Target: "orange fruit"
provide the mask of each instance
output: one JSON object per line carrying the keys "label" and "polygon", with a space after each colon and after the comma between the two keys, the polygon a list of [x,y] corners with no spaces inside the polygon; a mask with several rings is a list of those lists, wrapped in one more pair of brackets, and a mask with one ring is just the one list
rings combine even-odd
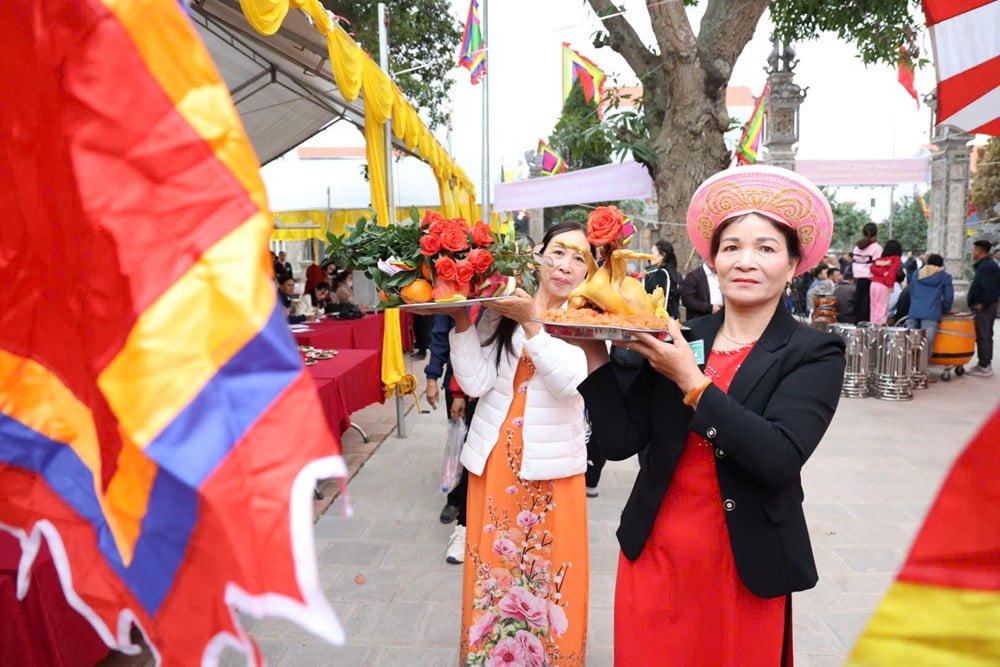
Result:
{"label": "orange fruit", "polygon": [[431,281],[431,276],[430,265],[426,262],[421,262],[421,273],[424,279]]}
{"label": "orange fruit", "polygon": [[418,278],[400,290],[400,295],[404,303],[412,304],[429,302],[432,297],[432,286],[426,279]]}
{"label": "orange fruit", "polygon": [[381,300],[381,301],[385,302],[389,301],[389,297],[383,289],[379,289],[378,291],[378,295]]}

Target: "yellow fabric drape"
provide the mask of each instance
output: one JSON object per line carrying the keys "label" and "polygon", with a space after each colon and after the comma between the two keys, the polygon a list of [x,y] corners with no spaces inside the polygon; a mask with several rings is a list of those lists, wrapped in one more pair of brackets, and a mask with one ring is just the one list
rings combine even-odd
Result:
{"label": "yellow fabric drape", "polygon": [[272,231],[271,240],[278,241],[300,241],[312,239],[318,239],[325,240],[327,235],[324,228],[295,228],[287,229],[277,228]]}
{"label": "yellow fabric drape", "polygon": [[387,394],[397,385],[405,373],[400,326],[399,310],[392,308],[384,311],[384,331],[382,353],[382,366],[381,371],[383,384]]}

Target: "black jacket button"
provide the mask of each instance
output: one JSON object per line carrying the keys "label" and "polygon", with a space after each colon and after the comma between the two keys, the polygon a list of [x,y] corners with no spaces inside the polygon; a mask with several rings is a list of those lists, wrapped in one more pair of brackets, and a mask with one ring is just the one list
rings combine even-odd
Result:
{"label": "black jacket button", "polygon": [[726,499],[724,502],[724,507],[725,511],[729,512],[734,510],[736,505],[734,500],[730,499]]}
{"label": "black jacket button", "polygon": [[714,427],[709,427],[706,431],[706,437],[710,439],[712,439],[716,437],[717,433],[717,429]]}

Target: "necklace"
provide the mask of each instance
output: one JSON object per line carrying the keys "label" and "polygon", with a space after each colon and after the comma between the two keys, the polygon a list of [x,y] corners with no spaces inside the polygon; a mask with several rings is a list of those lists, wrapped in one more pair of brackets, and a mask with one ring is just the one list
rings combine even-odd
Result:
{"label": "necklace", "polygon": [[719,333],[722,337],[731,342],[741,347],[746,347],[754,344],[758,340],[756,339],[749,342],[744,342],[736,340],[727,335],[720,327]]}

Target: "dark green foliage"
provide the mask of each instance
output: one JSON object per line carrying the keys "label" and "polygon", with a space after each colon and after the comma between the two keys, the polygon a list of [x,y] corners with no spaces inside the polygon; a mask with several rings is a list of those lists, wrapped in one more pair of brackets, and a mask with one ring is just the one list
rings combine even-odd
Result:
{"label": "dark green foliage", "polygon": [[[880,233],[880,237],[884,237],[882,243],[890,238],[894,238],[899,241],[905,251],[921,252],[927,249],[927,237],[928,223],[924,216],[918,199],[913,196],[905,196],[895,203],[894,209],[889,221],[882,227],[886,230]],[[888,229],[888,222],[891,222],[892,229],[891,234]]]}
{"label": "dark green foliage", "polygon": [[1000,190],[1000,137],[992,137],[986,144],[977,149],[977,160],[976,171],[973,175],[970,194],[972,202],[979,214],[981,223],[990,222],[1000,222]]}
{"label": "dark green foliage", "polygon": [[827,192],[834,216],[834,228],[831,249],[849,253],[861,235],[862,226],[872,221],[870,214],[852,203],[837,202],[834,197]]}
{"label": "dark green foliage", "polygon": [[923,18],[919,0],[840,0],[833,2],[826,0],[777,0],[770,5],[770,13],[777,34],[785,42],[800,42],[818,37],[821,32],[833,33],[843,40],[855,44],[860,58],[867,64],[879,63],[895,65],[899,58],[899,49],[902,45],[911,59],[918,65],[927,61],[919,55],[918,39],[922,30],[918,22]]}
{"label": "dark green foliage", "polygon": [[597,97],[593,98],[590,103],[586,102],[582,87],[576,82],[564,103],[561,116],[547,142],[566,160],[568,170],[582,169],[607,164],[611,161],[612,146],[603,133],[590,131],[601,126],[601,122],[597,114]]}
{"label": "dark green foliage", "polygon": [[[446,122],[448,115],[448,94],[455,81],[447,76],[455,65],[461,44],[463,26],[454,20],[448,0],[383,0],[387,5],[389,28],[390,71],[398,72],[429,63],[427,67],[393,77],[396,83],[411,102],[426,114],[432,128]],[[351,2],[338,2],[323,0],[325,7],[351,22],[345,27],[377,63],[379,59],[377,0],[358,0]]]}

